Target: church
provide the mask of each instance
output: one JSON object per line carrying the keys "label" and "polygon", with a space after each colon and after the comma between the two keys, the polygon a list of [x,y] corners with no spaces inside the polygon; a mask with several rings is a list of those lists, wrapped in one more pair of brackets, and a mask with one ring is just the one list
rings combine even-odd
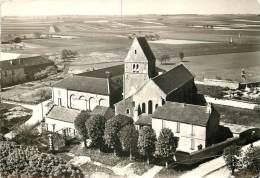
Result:
{"label": "church", "polygon": [[155,130],[157,137],[162,128],[170,128],[179,139],[179,151],[192,152],[210,145],[212,138],[218,129],[219,123],[219,115],[211,105],[205,106],[194,105],[194,97],[197,93],[194,81],[194,77],[188,69],[182,64],[177,65],[168,72],[156,67],[156,58],[151,49],[145,37],[137,37],[134,40],[125,59],[124,64],[74,75],[55,84],[52,89],[52,98],[54,105],[47,115],[45,120],[47,125],[49,125],[52,131],[59,130],[66,130],[75,134],[74,124],[74,120],[81,110],[84,110],[96,113],[103,112],[109,113],[110,118],[114,115],[124,115],[132,117],[138,129],[144,126],[150,126]]}
{"label": "church", "polygon": [[152,114],[156,110],[158,106],[162,106],[166,101],[170,101],[184,103],[192,103],[193,95],[196,94],[196,88],[194,82],[194,77],[185,66],[181,64],[166,72],[158,71],[156,67],[156,59],[149,45],[144,37],[140,37],[135,39],[131,47],[125,60],[124,73],[123,100],[115,104],[115,113],[127,115],[134,118],[135,122],[139,118],[137,117],[143,114]]}

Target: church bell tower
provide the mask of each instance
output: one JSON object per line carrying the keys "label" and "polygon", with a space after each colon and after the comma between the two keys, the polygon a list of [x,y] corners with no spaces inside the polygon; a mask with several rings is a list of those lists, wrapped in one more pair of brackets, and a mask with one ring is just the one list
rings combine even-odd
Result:
{"label": "church bell tower", "polygon": [[124,84],[124,90],[123,92],[124,98],[127,98],[135,93],[143,86],[148,82],[150,78],[152,78],[156,76],[156,69],[155,64],[156,60],[154,55],[148,43],[144,37],[138,37],[134,39],[134,40],[126,58],[125,57]]}

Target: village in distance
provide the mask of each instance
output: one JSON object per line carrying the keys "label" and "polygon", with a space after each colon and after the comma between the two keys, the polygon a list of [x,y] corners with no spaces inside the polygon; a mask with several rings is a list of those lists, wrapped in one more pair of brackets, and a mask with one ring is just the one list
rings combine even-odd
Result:
{"label": "village in distance", "polygon": [[42,177],[103,177],[176,178],[228,178],[232,177],[243,178],[256,178],[260,176],[260,31],[260,15],[184,15],[93,16],[76,15],[24,17],[12,16],[3,16],[1,23],[0,86],[0,178],[31,177],[35,178]]}

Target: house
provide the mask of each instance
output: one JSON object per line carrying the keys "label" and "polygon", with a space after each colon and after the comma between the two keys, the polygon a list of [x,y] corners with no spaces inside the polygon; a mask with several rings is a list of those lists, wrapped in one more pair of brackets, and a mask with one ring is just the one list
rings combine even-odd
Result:
{"label": "house", "polygon": [[[79,110],[67,108],[55,105],[54,105],[47,114],[45,118],[45,125],[44,123],[45,130],[62,134],[65,134],[70,136],[74,136],[78,133],[77,132],[74,126],[74,122],[76,118],[80,113],[81,111]],[[108,119],[112,118],[114,115],[114,113],[112,109],[108,107],[98,106],[96,106],[91,113],[93,115],[98,114],[96,115],[101,115]]]}
{"label": "house", "polygon": [[47,59],[41,56],[37,55],[29,55],[31,56],[17,54],[9,53],[1,53],[0,58],[1,58],[0,63],[0,84],[1,88],[21,83],[35,80],[35,74],[51,66],[55,66],[53,61]]}
{"label": "house", "polygon": [[194,82],[194,78],[187,68],[182,64],[176,66],[172,69],[166,72],[158,71],[155,65],[155,58],[153,53],[147,42],[144,37],[140,37],[135,39],[125,60],[124,86],[123,93],[124,99],[121,101],[115,104],[115,113],[130,116],[128,117],[133,117],[136,122],[139,116],[144,113],[147,114],[152,114],[156,110],[158,106],[162,106],[166,101],[170,101],[186,103],[193,103],[193,97],[196,93],[196,88]]}
{"label": "house", "polygon": [[210,104],[206,106],[201,106],[181,103],[171,102],[166,102],[166,104],[162,106],[158,107],[158,108],[152,115],[152,127],[155,131],[158,138],[160,132],[162,128],[167,128],[171,129],[175,136],[179,139],[177,151],[181,151],[190,153],[206,147],[211,145],[213,138],[217,132],[219,127],[219,118],[220,116]]}

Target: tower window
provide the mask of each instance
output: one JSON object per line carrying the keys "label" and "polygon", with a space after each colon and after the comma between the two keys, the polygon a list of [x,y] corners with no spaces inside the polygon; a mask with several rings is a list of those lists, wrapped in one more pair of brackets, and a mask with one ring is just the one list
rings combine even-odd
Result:
{"label": "tower window", "polygon": [[136,69],[139,69],[139,64],[136,64]]}
{"label": "tower window", "polygon": [[137,65],[133,64],[133,70],[135,70],[136,66]]}
{"label": "tower window", "polygon": [[130,114],[130,109],[127,109],[126,112],[126,114]]}
{"label": "tower window", "polygon": [[135,54],[137,54],[137,50],[135,50]]}

